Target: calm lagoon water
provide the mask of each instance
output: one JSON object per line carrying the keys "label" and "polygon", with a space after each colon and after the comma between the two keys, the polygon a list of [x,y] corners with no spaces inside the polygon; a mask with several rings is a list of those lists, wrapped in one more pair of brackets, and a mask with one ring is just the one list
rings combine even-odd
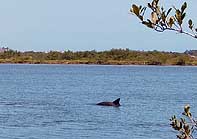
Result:
{"label": "calm lagoon water", "polygon": [[[0,138],[5,139],[96,139],[171,139],[176,138],[176,133],[169,127],[169,118],[174,114],[180,115],[185,104],[189,103],[192,107],[192,112],[197,116],[197,67],[170,67],[148,66],[107,66],[85,65],[0,65]],[[102,101],[112,101],[120,96],[122,106],[118,108],[110,107],[97,106],[96,103]]]}

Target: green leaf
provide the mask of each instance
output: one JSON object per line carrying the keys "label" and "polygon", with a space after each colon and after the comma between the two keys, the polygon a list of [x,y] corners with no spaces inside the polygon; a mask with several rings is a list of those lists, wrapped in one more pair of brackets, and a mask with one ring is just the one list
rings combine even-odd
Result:
{"label": "green leaf", "polygon": [[155,25],[157,23],[158,19],[157,13],[156,12],[152,12],[151,15],[151,20]]}
{"label": "green leaf", "polygon": [[184,115],[189,116],[187,117],[191,117],[192,116],[190,110],[190,105],[188,103],[186,106],[185,104],[184,111]]}
{"label": "green leaf", "polygon": [[157,5],[156,10],[157,15],[161,15],[160,7],[158,6]]}
{"label": "green leaf", "polygon": [[149,3],[148,2],[148,7],[152,9],[152,5]]}
{"label": "green leaf", "polygon": [[172,15],[169,19],[168,24],[169,27],[171,28],[174,23],[174,17]]}
{"label": "green leaf", "polygon": [[191,19],[188,21],[189,26],[192,26],[193,23]]}
{"label": "green leaf", "polygon": [[185,1],[181,8],[181,12],[182,14],[187,7],[187,3]]}
{"label": "green leaf", "polygon": [[164,7],[162,5],[161,10],[164,11]]}
{"label": "green leaf", "polygon": [[175,16],[179,25],[181,26],[182,24],[182,15],[180,11],[180,10],[177,9],[176,12]]}
{"label": "green leaf", "polygon": [[152,5],[155,7],[157,7],[159,0],[153,0]]}
{"label": "green leaf", "polygon": [[143,16],[139,15],[138,17],[142,22],[143,20]]}
{"label": "green leaf", "polygon": [[184,112],[188,113],[190,111],[190,107],[188,103],[187,105],[184,106]]}
{"label": "green leaf", "polygon": [[139,16],[140,12],[140,10],[138,6],[134,4],[132,6],[131,13],[132,11],[135,15]]}
{"label": "green leaf", "polygon": [[185,20],[184,19],[186,15],[186,13],[183,13],[181,17],[181,20]]}
{"label": "green leaf", "polygon": [[167,12],[166,16],[168,16],[172,9],[171,7]]}
{"label": "green leaf", "polygon": [[141,4],[139,7],[139,10],[143,9],[142,8]]}
{"label": "green leaf", "polygon": [[165,12],[162,12],[161,14],[161,18],[164,23],[166,22],[166,19]]}
{"label": "green leaf", "polygon": [[190,135],[191,130],[190,129],[189,125],[185,124],[184,127],[185,132],[187,136]]}
{"label": "green leaf", "polygon": [[143,17],[146,10],[146,7],[144,7],[140,9],[140,13]]}
{"label": "green leaf", "polygon": [[186,121],[184,120],[186,119],[180,118],[181,121],[184,125]]}
{"label": "green leaf", "polygon": [[147,23],[147,21],[142,21],[142,24],[146,25],[147,27],[152,28],[154,27],[151,21],[149,19]]}
{"label": "green leaf", "polygon": [[193,21],[190,19],[189,18],[188,25],[189,23],[189,27],[192,31],[193,27]]}

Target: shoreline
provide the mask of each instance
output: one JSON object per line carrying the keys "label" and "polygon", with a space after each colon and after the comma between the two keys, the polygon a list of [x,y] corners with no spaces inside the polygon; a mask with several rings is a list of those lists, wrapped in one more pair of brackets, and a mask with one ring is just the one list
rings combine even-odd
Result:
{"label": "shoreline", "polygon": [[0,65],[6,64],[15,65],[13,64],[30,65],[107,65],[105,66],[109,65],[114,66],[118,65],[123,66],[165,66],[163,67],[168,66],[190,66],[194,67],[197,66],[197,64],[184,64],[180,65],[176,64],[146,64],[146,62],[142,62],[138,61],[139,62],[127,61],[107,61],[102,63],[98,62],[97,62],[83,61],[78,60],[76,61],[61,60],[57,61],[59,60],[42,61],[22,61],[24,62],[18,61],[20,62],[7,60],[5,61],[0,61]]}
{"label": "shoreline", "polygon": [[66,64],[73,64],[96,65],[144,65],[167,66],[197,66],[197,52],[195,51],[190,51],[183,53],[168,52],[150,51],[134,51],[127,49],[113,49],[109,51],[103,51],[99,52],[95,51],[84,51],[78,52],[66,51],[62,52],[52,51],[46,53],[44,52],[35,52],[31,51],[25,52],[20,52],[12,50],[10,50],[0,53],[0,64]]}

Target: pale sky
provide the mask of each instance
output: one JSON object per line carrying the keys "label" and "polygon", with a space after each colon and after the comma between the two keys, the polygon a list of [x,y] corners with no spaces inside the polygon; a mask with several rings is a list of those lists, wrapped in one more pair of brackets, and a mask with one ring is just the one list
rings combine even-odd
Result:
{"label": "pale sky", "polygon": [[[68,50],[76,51],[87,50],[108,50],[114,48],[128,48],[132,50],[146,50],[175,51],[181,52],[192,49],[197,49],[197,40],[187,36],[177,34],[173,32],[158,33],[145,27],[139,23],[139,20],[133,15],[129,14],[129,10],[132,3],[145,4],[145,2],[149,2],[149,0],[0,0],[0,38],[1,46],[6,46],[14,50],[27,51],[33,50],[36,51],[44,51],[55,50],[59,51]],[[192,17],[197,26],[197,17],[196,15],[197,1],[195,0],[188,2],[188,13],[187,18]],[[182,0],[164,0],[167,1],[166,6],[176,5],[179,6],[185,1]]]}

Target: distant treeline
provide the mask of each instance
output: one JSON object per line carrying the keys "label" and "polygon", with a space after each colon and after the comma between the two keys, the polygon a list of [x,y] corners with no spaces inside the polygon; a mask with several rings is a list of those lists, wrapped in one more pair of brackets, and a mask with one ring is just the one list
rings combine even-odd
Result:
{"label": "distant treeline", "polygon": [[197,56],[197,50],[188,50],[183,53],[188,54],[193,56]]}
{"label": "distant treeline", "polygon": [[10,50],[3,52],[0,53],[0,63],[19,63],[40,64],[102,64],[127,65],[197,65],[197,58],[193,55],[191,55],[188,50],[184,53],[171,52],[149,51],[135,51],[127,49],[113,49],[106,51],[79,51],[75,52],[71,51],[58,52],[60,51],[40,52],[35,52],[33,51],[21,52],[8,49]]}

